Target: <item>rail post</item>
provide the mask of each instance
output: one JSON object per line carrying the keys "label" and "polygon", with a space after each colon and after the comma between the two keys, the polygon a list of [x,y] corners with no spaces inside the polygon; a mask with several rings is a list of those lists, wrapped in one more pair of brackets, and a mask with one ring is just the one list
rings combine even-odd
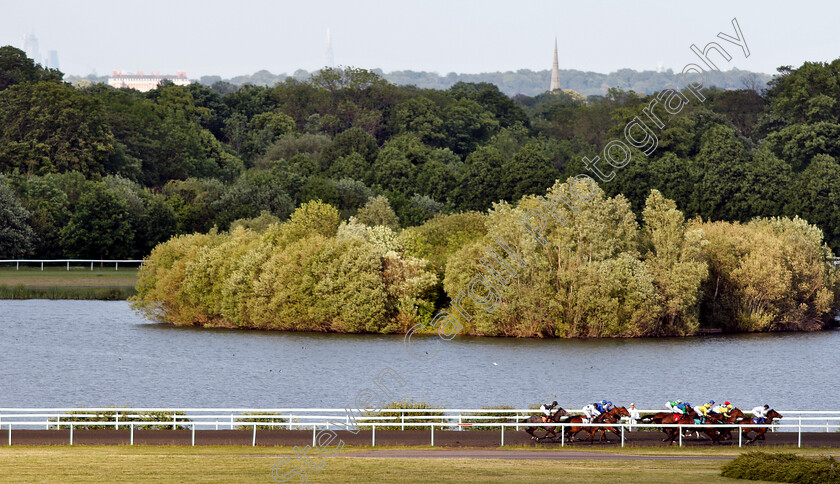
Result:
{"label": "rail post", "polygon": [[16,270],[19,270],[19,260],[16,264]]}
{"label": "rail post", "polygon": [[501,445],[499,446],[504,446],[504,436],[505,424],[503,423],[501,423]]}
{"label": "rail post", "polygon": [[372,447],[376,446],[375,445],[375,422],[372,422],[371,437]]}
{"label": "rail post", "polygon": [[195,423],[192,424],[191,435],[191,445],[194,446],[195,446]]}
{"label": "rail post", "polygon": [[517,411],[515,420],[516,424],[516,431],[520,431],[519,426],[518,424],[520,419],[519,412]]}
{"label": "rail post", "polygon": [[401,431],[404,431],[404,413],[405,412],[401,411]]}
{"label": "rail post", "polygon": [[798,447],[801,448],[801,442],[802,426],[801,428],[802,422],[802,418],[800,413],[799,417],[798,432]]}
{"label": "rail post", "polygon": [[119,420],[119,414],[118,410],[115,414],[115,430],[118,430]]}
{"label": "rail post", "polygon": [[743,437],[742,427],[739,426],[737,429],[738,434],[739,438],[739,448],[742,447],[742,435]]}
{"label": "rail post", "polygon": [[462,425],[462,416],[461,412],[459,412],[458,419],[458,430],[461,431],[463,430]]}
{"label": "rail post", "polygon": [[66,270],[69,271],[69,267],[70,263],[69,260],[67,261]]}
{"label": "rail post", "polygon": [[134,422],[130,423],[130,445],[134,445]]}
{"label": "rail post", "polygon": [[92,260],[91,263],[91,269],[89,270],[93,271],[93,264],[94,264]]}
{"label": "rail post", "polygon": [[678,426],[679,440],[679,446],[682,447],[682,426],[680,425]]}
{"label": "rail post", "polygon": [[561,424],[561,447],[564,447],[565,445],[565,424]]}
{"label": "rail post", "polygon": [[256,441],[257,425],[255,424],[253,429],[252,442],[252,446],[254,446],[256,445]]}
{"label": "rail post", "polygon": [[41,271],[45,270],[44,269],[44,264],[42,260],[41,265]]}
{"label": "rail post", "polygon": [[431,446],[434,446],[434,426],[432,423],[431,428]]}
{"label": "rail post", "polygon": [[625,426],[626,425],[622,424],[621,431],[621,447],[624,447],[625,439]]}
{"label": "rail post", "polygon": [[11,446],[12,444],[12,425],[13,424],[9,423],[8,434],[8,445]]}
{"label": "rail post", "polygon": [[312,431],[313,429],[312,436],[312,446],[313,448],[316,447],[316,429],[317,425],[315,424],[313,424]]}
{"label": "rail post", "polygon": [[73,443],[73,436],[74,424],[71,423],[70,426],[69,443],[72,447]]}

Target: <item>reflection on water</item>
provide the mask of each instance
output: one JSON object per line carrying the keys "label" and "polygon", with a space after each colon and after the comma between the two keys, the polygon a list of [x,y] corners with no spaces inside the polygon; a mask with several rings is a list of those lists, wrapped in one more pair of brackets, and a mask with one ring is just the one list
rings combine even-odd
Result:
{"label": "reflection on water", "polygon": [[[777,408],[812,410],[824,408],[826,392],[836,393],[839,332],[799,333],[652,339],[552,340],[524,340],[466,337],[440,343],[438,356],[428,362],[418,362],[405,351],[402,335],[347,335],[183,328],[151,323],[131,311],[126,302],[29,300],[0,302],[0,407],[96,406],[113,405],[185,407],[351,407],[358,392],[372,386],[372,379],[385,367],[393,368],[406,379],[405,396],[453,408],[503,404],[520,406],[556,399],[564,407],[575,407],[601,399],[644,407],[662,407],[665,401],[677,398],[694,403],[708,399],[731,400],[739,407],[750,407],[766,403]],[[433,351],[437,338],[414,338],[418,352]]]}

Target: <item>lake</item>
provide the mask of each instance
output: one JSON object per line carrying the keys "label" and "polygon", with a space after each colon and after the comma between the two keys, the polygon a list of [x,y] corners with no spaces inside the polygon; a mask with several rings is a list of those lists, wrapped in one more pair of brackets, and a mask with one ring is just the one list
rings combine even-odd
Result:
{"label": "lake", "polygon": [[[507,404],[519,407],[555,399],[566,409],[605,399],[624,405],[634,402],[641,408],[662,408],[666,400],[677,399],[699,404],[708,399],[729,400],[742,409],[765,403],[782,410],[817,410],[836,407],[838,354],[840,331],[651,339],[563,340],[506,339],[465,337],[441,342],[437,356],[429,362],[416,361],[405,349],[402,335],[350,335],[185,328],[153,323],[131,310],[127,302],[23,300],[1,300],[0,305],[0,407],[146,406],[151,407],[321,407],[340,408],[352,406],[360,390],[374,387],[372,381],[385,366],[394,369],[405,379],[404,396],[452,408]],[[413,338],[422,354],[436,338]]]}

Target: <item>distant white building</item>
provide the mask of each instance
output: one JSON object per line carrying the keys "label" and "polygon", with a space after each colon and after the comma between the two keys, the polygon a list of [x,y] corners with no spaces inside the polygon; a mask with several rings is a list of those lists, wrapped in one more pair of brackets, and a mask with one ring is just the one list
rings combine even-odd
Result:
{"label": "distant white building", "polygon": [[135,73],[124,73],[121,71],[113,71],[112,75],[108,80],[108,85],[117,88],[129,88],[144,92],[157,88],[162,81],[170,81],[174,84],[180,86],[185,86],[190,84],[191,82],[187,77],[185,72],[178,72],[177,75],[162,75],[159,73],[144,74],[139,71]]}

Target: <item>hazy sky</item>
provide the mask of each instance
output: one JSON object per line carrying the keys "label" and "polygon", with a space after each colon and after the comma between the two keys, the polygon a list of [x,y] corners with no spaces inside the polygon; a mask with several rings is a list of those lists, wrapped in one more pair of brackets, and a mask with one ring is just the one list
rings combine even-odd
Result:
{"label": "hazy sky", "polygon": [[184,70],[191,78],[216,74],[229,77],[266,69],[274,73],[316,69],[324,65],[327,27],[331,29],[336,64],[393,71],[403,69],[467,73],[523,69],[550,69],[554,37],[558,38],[561,68],[608,72],[621,68],[656,69],[658,64],[679,70],[694,58],[688,47],[693,43],[703,47],[721,31],[732,34],[731,19],[737,17],[752,55],[746,60],[733,44],[733,60],[726,67],[773,73],[778,65],[799,65],[805,61],[829,61],[840,56],[840,35],[837,28],[840,1],[700,1],[691,3],[658,1],[460,1],[456,0],[392,1],[218,1],[214,0],[74,1],[0,0],[0,44],[21,47],[24,35],[34,33],[39,41],[42,55],[57,49],[61,70],[69,74],[109,74],[113,69],[173,72]]}

